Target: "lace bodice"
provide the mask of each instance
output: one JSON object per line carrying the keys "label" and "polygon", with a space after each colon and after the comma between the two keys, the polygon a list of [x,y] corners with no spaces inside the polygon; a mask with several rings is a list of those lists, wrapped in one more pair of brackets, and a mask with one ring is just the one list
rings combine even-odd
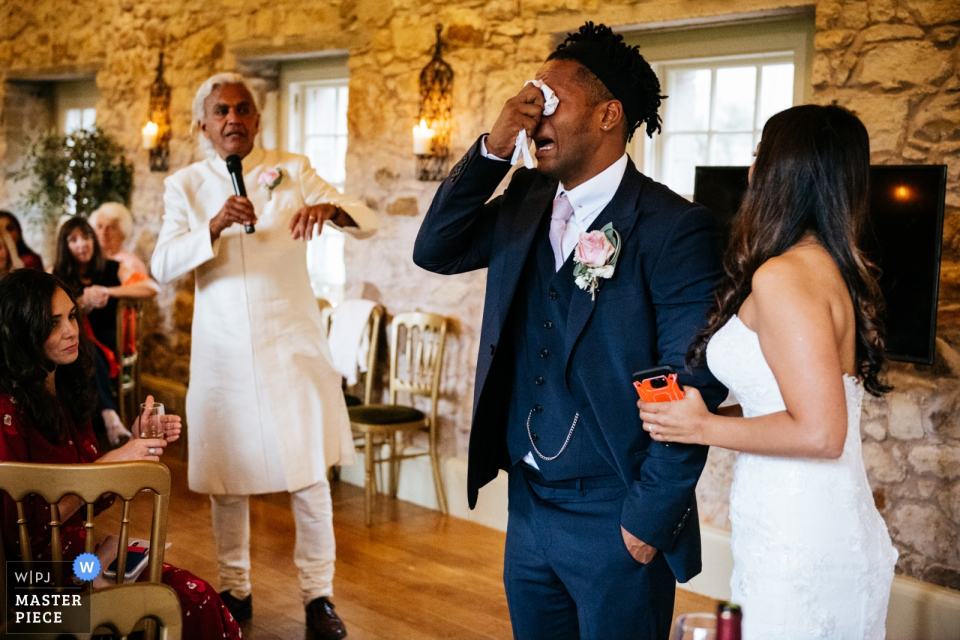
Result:
{"label": "lace bodice", "polygon": [[[876,509],[863,465],[859,427],[864,389],[856,378],[844,376],[848,415],[847,435],[842,455],[837,460],[785,458],[740,453],[731,494],[730,514],[735,568],[731,580],[733,600],[744,607],[744,640],[766,640],[810,638],[883,638],[887,604],[897,553],[891,544],[885,524]],[[786,410],[779,386],[762,352],[758,336],[735,315],[713,337],[707,347],[707,361],[712,373],[734,393],[741,405],[745,419]]]}

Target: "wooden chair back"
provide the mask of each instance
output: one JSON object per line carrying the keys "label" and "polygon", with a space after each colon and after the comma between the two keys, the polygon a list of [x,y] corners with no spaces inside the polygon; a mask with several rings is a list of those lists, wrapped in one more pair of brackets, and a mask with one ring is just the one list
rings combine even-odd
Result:
{"label": "wooden chair back", "polygon": [[[366,366],[367,371],[364,375],[364,385],[363,404],[369,406],[374,385],[376,367],[378,359],[380,328],[385,311],[382,305],[376,304],[368,318],[365,330],[369,341],[369,348],[367,353]],[[328,337],[332,325],[333,317],[336,313],[336,307],[328,307],[322,310],[322,314],[326,327]]]}
{"label": "wooden chair back", "polygon": [[116,324],[117,330],[116,341],[117,351],[115,355],[120,369],[115,385],[120,418],[124,425],[128,425],[137,413],[140,394],[140,376],[141,364],[140,359],[143,307],[143,301],[139,299],[118,298]]}
{"label": "wooden chair back", "polygon": [[405,312],[395,316],[391,322],[389,395],[391,404],[397,404],[397,393],[402,392],[428,397],[431,401],[430,421],[435,425],[447,326],[446,318],[439,314],[423,312]]}
{"label": "wooden chair back", "polygon": [[369,341],[369,348],[367,353],[366,372],[364,375],[364,395],[363,399],[364,405],[370,405],[372,392],[376,378],[375,373],[377,368],[380,327],[385,310],[382,305],[377,304],[372,311],[368,320],[366,329]]}
{"label": "wooden chair back", "polygon": [[329,334],[331,322],[332,313],[335,308],[332,302],[324,298],[315,298],[323,320],[327,334]]}
{"label": "wooden chair back", "polygon": [[[113,493],[123,502],[118,551],[118,567],[125,567],[129,541],[130,503],[142,490],[149,490],[155,494],[150,538],[150,550],[147,570],[150,582],[159,583],[161,579],[171,482],[169,468],[158,462],[137,461],[102,464],[71,464],[67,465],[8,462],[0,462],[0,489],[7,492],[16,503],[18,519],[19,543],[22,559],[29,567],[33,557],[23,502],[30,494],[35,494],[48,503],[50,510],[51,560],[62,563],[63,555],[60,532],[61,523],[58,503],[66,495],[76,495],[86,503],[86,516],[83,522],[87,532],[85,552],[94,553],[94,503],[102,496]],[[0,602],[6,602],[5,581],[0,581]],[[0,544],[0,566],[5,566],[6,560],[2,544]],[[117,571],[117,584],[122,584],[124,576],[122,571]]]}
{"label": "wooden chair back", "polygon": [[72,637],[78,640],[86,640],[97,637],[106,631],[124,640],[135,631],[144,619],[155,620],[159,628],[157,638],[161,640],[180,640],[182,636],[182,616],[179,601],[175,591],[166,584],[152,583],[135,583],[107,587],[93,592],[91,596],[91,630],[96,633],[70,636],[57,634],[36,636],[37,640],[61,640]]}

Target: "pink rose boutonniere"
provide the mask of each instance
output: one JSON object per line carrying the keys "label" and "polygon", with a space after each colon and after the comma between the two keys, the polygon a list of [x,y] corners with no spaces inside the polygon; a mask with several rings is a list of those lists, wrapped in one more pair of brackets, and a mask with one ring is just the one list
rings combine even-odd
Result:
{"label": "pink rose boutonniere", "polygon": [[262,170],[258,177],[257,183],[268,188],[268,200],[272,199],[272,192],[281,182],[283,178],[283,171],[278,167]]}
{"label": "pink rose boutonniere", "polygon": [[613,227],[611,222],[599,230],[580,234],[574,254],[575,267],[574,272],[576,283],[581,289],[590,291],[592,299],[595,300],[600,278],[608,279],[613,276],[620,249],[620,236]]}

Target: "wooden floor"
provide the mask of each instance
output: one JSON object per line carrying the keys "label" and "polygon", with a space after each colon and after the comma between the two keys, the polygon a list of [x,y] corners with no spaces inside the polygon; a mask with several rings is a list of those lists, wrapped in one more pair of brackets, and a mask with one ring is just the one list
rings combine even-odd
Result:
{"label": "wooden floor", "polygon": [[[337,562],[333,601],[352,639],[417,640],[432,638],[509,639],[511,632],[502,579],[504,533],[408,503],[380,497],[373,528],[363,525],[363,489],[343,482],[332,484],[337,548]],[[295,529],[286,493],[256,497],[251,501],[252,579],[254,587],[254,618],[243,625],[244,637],[255,640],[304,639],[304,614],[293,556]],[[187,490],[186,467],[173,444],[165,457],[174,479],[168,526],[166,561],[189,570],[218,586],[214,543],[211,536],[209,498]],[[676,613],[715,610],[716,601],[678,589]],[[150,499],[137,499],[134,511],[134,534],[148,538]],[[97,522],[99,531],[117,530],[110,521],[119,521],[116,507]]]}

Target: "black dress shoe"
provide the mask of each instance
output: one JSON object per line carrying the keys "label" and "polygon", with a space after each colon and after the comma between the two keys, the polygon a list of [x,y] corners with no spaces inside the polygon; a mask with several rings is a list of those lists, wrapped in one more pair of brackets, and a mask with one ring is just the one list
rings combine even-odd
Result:
{"label": "black dress shoe", "polygon": [[306,607],[307,640],[339,640],[347,636],[347,632],[343,623],[334,610],[334,606],[325,596],[312,600]]}
{"label": "black dress shoe", "polygon": [[219,594],[221,599],[228,610],[232,615],[237,623],[242,623],[252,618],[252,595],[248,595],[245,599],[241,600],[235,597],[227,589]]}

